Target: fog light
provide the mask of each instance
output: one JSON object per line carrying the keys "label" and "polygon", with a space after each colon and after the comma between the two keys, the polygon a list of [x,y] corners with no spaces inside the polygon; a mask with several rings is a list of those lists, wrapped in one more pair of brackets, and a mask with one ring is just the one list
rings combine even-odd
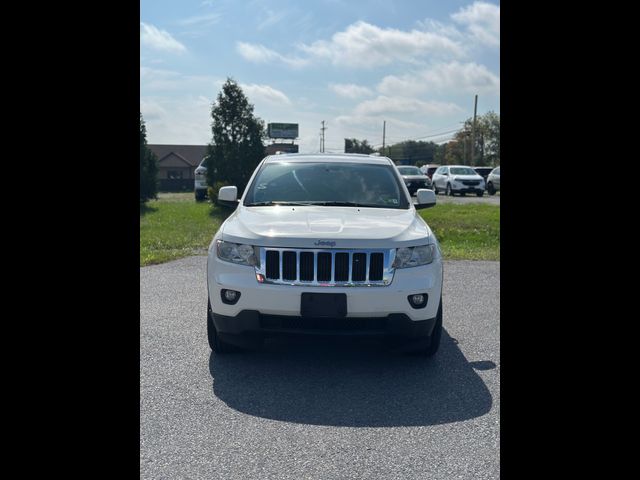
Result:
{"label": "fog light", "polygon": [[240,296],[240,292],[232,290],[225,289],[221,289],[221,298],[223,303],[232,305],[236,303],[237,303],[238,300]]}
{"label": "fog light", "polygon": [[427,303],[428,299],[428,295],[425,293],[423,294],[419,294],[409,295],[408,298],[409,302],[413,308],[419,309],[425,307]]}

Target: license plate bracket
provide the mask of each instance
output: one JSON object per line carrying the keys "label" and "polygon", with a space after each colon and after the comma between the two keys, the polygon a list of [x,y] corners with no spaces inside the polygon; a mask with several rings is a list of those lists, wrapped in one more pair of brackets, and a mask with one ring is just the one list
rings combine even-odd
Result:
{"label": "license plate bracket", "polygon": [[347,298],[346,293],[310,293],[306,292],[301,294],[301,316],[313,318],[344,318],[347,314]]}

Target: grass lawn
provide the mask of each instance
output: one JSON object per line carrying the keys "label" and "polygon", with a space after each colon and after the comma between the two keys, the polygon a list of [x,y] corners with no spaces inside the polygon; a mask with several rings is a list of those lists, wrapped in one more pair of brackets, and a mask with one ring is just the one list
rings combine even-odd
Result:
{"label": "grass lawn", "polygon": [[500,260],[500,207],[496,205],[474,203],[464,204],[441,203],[430,209],[420,210],[421,215],[433,230],[440,243],[444,258],[450,260]]}
{"label": "grass lawn", "polygon": [[191,255],[205,254],[209,244],[220,225],[232,210],[212,205],[208,202],[196,202],[193,193],[182,193],[160,194],[158,200],[152,200],[140,209],[140,266],[161,263]]}
{"label": "grass lawn", "polygon": [[[211,205],[209,202],[195,202],[193,192],[185,193],[159,194],[159,200],[150,201],[140,209],[140,266],[161,263],[191,255],[204,254],[213,236],[226,217],[231,213],[230,209]],[[441,245],[445,259],[488,260],[500,260],[500,207],[495,205],[481,204],[440,204],[419,212],[434,231]]]}

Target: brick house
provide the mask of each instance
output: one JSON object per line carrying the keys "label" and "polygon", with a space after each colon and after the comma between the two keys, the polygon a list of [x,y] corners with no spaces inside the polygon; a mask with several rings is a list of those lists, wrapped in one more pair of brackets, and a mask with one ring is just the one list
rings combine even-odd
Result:
{"label": "brick house", "polygon": [[159,170],[158,173],[159,191],[188,191],[194,189],[194,171],[207,153],[207,145],[172,145],[148,144],[148,146],[157,157]]}

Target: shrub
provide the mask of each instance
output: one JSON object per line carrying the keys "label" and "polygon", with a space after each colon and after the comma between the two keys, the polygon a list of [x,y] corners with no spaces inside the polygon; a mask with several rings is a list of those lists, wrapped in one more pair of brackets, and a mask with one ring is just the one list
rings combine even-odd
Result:
{"label": "shrub", "polygon": [[213,187],[211,186],[208,187],[207,192],[209,198],[211,202],[215,204],[217,201],[219,189],[223,187],[229,185],[229,182],[218,181],[214,183]]}

